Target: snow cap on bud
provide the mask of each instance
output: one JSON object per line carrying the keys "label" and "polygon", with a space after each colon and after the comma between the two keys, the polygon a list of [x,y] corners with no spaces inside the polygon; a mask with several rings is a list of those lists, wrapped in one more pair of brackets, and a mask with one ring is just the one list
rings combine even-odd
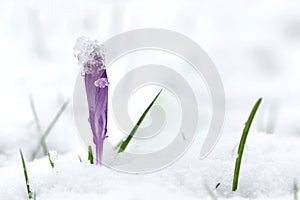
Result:
{"label": "snow cap on bud", "polygon": [[84,72],[84,74],[93,74],[91,75],[96,76],[100,77],[101,73],[102,70],[105,69],[105,50],[104,46],[99,44],[97,40],[92,40],[87,37],[82,36],[77,39],[76,44],[74,48],[75,57],[78,59],[78,64],[83,66]]}

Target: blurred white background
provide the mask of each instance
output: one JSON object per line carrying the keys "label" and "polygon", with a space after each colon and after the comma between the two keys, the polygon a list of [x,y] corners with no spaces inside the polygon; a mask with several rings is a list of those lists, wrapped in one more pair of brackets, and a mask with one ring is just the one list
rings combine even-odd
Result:
{"label": "blurred white background", "polygon": [[[259,97],[264,97],[266,106],[261,118],[266,121],[270,112],[272,116],[276,114],[276,130],[294,132],[299,132],[300,104],[299,83],[300,73],[300,5],[300,1],[257,0],[249,2],[243,2],[235,0],[223,2],[169,0],[159,1],[110,1],[106,0],[90,1],[23,1],[19,0],[9,1],[2,0],[0,4],[0,27],[1,83],[0,87],[1,91],[0,117],[1,135],[7,132],[18,132],[18,134],[26,134],[26,130],[17,128],[33,120],[28,101],[28,95],[32,94],[37,105],[42,122],[46,126],[60,104],[65,98],[71,98],[76,75],[79,69],[73,56],[73,46],[77,37],[83,35],[103,41],[118,33],[138,28],[147,28],[152,27],[169,29],[184,34],[200,44],[212,59],[219,71],[223,80],[227,101],[227,116],[226,125],[240,130],[241,119],[252,103]],[[72,132],[74,128],[67,128],[68,132]]]}
{"label": "blurred white background", "polygon": [[[254,0],[250,1],[230,0],[226,1],[176,0],[118,0],[114,1],[106,0],[67,0],[63,1],[55,0],[26,1],[20,0],[0,0],[0,84],[1,97],[0,102],[0,166],[12,165],[19,162],[17,148],[22,147],[27,154],[34,149],[37,143],[38,134],[33,123],[33,118],[29,104],[29,95],[33,95],[43,129],[45,129],[64,100],[71,98],[75,81],[79,68],[73,54],[73,47],[77,37],[83,35],[103,41],[114,35],[137,28],[161,28],[168,29],[182,33],[198,43],[206,51],[217,67],[224,83],[227,105],[224,135],[232,135],[238,136],[254,101],[260,97],[264,97],[264,104],[257,117],[256,130],[283,135],[300,135],[300,1],[292,0]],[[72,118],[71,105],[57,124],[47,140],[48,147],[62,153],[76,151],[80,146]]]}

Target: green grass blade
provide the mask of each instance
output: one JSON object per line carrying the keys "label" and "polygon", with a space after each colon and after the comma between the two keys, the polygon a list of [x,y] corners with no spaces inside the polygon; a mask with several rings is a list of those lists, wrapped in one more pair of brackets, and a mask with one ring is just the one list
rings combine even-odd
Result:
{"label": "green grass blade", "polygon": [[299,189],[296,181],[295,179],[293,186],[293,192],[294,200],[298,200],[298,195]]}
{"label": "green grass blade", "polygon": [[48,155],[48,159],[52,168],[54,168],[54,163],[51,159],[51,156],[49,151],[47,154]]}
{"label": "green grass blade", "polygon": [[[39,118],[37,114],[34,102],[32,96],[29,96],[30,104],[31,109],[33,114],[36,126],[37,129],[40,134],[42,135],[43,132],[41,127]],[[42,145],[43,151],[45,156],[47,154],[48,150],[47,146],[45,142],[43,142]]]}
{"label": "green grass blade", "polygon": [[28,194],[28,198],[31,199],[32,199],[33,195],[33,194],[30,188],[29,180],[27,171],[24,157],[22,152],[20,148],[19,150],[22,162],[22,165],[23,167],[25,180],[27,192]]}
{"label": "green grass blade", "polygon": [[32,155],[32,159],[34,159],[39,151],[41,147],[43,142],[45,142],[45,141],[47,137],[58,120],[67,107],[69,103],[69,100],[67,100],[61,107],[46,130],[42,136],[39,143],[37,147],[33,153]]}
{"label": "green grass blade", "polygon": [[119,149],[121,145],[123,142],[123,140],[121,140],[114,148],[115,150]]}
{"label": "green grass blade", "polygon": [[80,155],[78,155],[78,160],[79,158],[80,163],[82,163],[82,160]]}
{"label": "green grass blade", "polygon": [[94,161],[92,147],[90,146],[88,146],[88,159],[90,162],[90,164],[94,164]]}
{"label": "green grass blade", "polygon": [[134,127],[131,131],[127,138],[119,144],[120,146],[118,152],[119,153],[125,151],[126,148],[136,132],[139,127],[147,114],[151,108],[154,104],[157,99],[161,93],[162,92],[162,88],[152,101],[141,116],[138,121]]}
{"label": "green grass blade", "polygon": [[182,132],[181,132],[183,140],[186,140],[186,137],[184,133]]}
{"label": "green grass blade", "polygon": [[262,99],[261,97],[256,103],[253,108],[247,121],[245,125],[241,139],[239,145],[238,151],[238,155],[236,159],[234,174],[233,180],[232,191],[236,191],[238,186],[239,175],[242,158],[245,145],[248,134],[249,131],[253,120],[258,109],[261,103]]}

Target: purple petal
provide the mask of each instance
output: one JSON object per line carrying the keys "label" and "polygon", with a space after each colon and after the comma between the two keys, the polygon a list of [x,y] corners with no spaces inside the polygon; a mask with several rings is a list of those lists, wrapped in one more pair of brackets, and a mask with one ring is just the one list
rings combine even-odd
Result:
{"label": "purple petal", "polygon": [[103,151],[103,145],[107,130],[107,118],[108,96],[108,88],[107,86],[103,88],[95,86],[95,81],[99,79],[100,78],[106,78],[107,80],[107,74],[105,69],[103,69],[101,74],[100,77],[94,76],[91,74],[86,74],[85,77],[85,82],[86,92],[89,110],[89,120],[91,127],[93,135],[93,141],[96,146],[96,164],[100,164],[101,162],[102,155]]}

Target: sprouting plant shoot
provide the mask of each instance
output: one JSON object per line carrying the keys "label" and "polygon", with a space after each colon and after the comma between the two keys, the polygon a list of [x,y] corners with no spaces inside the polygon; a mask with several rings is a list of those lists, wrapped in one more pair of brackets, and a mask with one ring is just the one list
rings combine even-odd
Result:
{"label": "sprouting plant shoot", "polygon": [[183,140],[186,140],[186,137],[184,133],[182,132],[181,132]]}
{"label": "sprouting plant shoot", "polygon": [[54,168],[54,163],[51,158],[50,152],[48,152],[47,155],[48,155],[48,159],[52,168]]}
{"label": "sprouting plant shoot", "polygon": [[154,104],[157,99],[161,93],[162,91],[162,89],[161,89],[152,101],[148,106],[144,112],[141,116],[138,121],[134,127],[131,131],[127,138],[119,143],[117,146],[119,148],[118,153],[125,151],[126,148],[136,132],[139,127],[143,121],[145,117],[151,108]]}
{"label": "sprouting plant shoot", "polygon": [[295,179],[293,186],[293,192],[294,200],[298,200],[298,195],[299,189],[296,181]]}
{"label": "sprouting plant shoot", "polygon": [[28,194],[28,198],[31,199],[33,198],[33,192],[32,192],[30,187],[28,175],[27,171],[24,157],[21,149],[19,150],[22,162],[22,165],[23,167],[25,180],[27,192]]}
{"label": "sprouting plant shoot", "polygon": [[45,143],[45,141],[47,137],[58,120],[67,107],[69,103],[69,100],[68,100],[66,101],[65,101],[53,119],[49,125],[46,130],[43,134],[37,147],[33,153],[32,156],[32,160],[36,157],[43,143]]}
{"label": "sprouting plant shoot", "polygon": [[81,163],[82,163],[82,160],[80,155],[78,155],[78,158]]}
{"label": "sprouting plant shoot", "polygon": [[261,103],[262,99],[261,97],[256,103],[253,108],[247,121],[245,125],[241,139],[239,145],[238,151],[238,155],[236,159],[234,174],[233,180],[232,191],[236,191],[238,187],[238,185],[239,175],[242,158],[245,145],[248,134],[249,131],[253,120],[258,109]]}
{"label": "sprouting plant shoot", "polygon": [[92,148],[91,146],[88,146],[88,159],[90,162],[90,164],[94,164],[94,160]]}
{"label": "sprouting plant shoot", "polygon": [[[40,134],[42,135],[43,133],[40,123],[39,117],[38,117],[35,106],[32,96],[29,96],[30,105],[34,118],[37,130],[39,133]],[[48,151],[47,145],[46,145],[45,141],[42,142],[42,146],[43,150],[45,156],[46,155]]]}

